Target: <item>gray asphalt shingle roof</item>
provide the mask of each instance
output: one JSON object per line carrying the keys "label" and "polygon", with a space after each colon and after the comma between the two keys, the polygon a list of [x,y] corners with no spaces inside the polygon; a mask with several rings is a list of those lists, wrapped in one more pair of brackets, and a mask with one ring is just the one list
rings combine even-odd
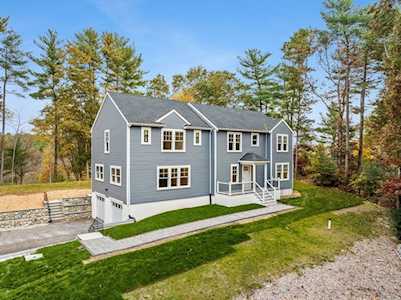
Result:
{"label": "gray asphalt shingle roof", "polygon": [[[167,99],[159,99],[151,97],[140,96],[113,92],[109,92],[109,94],[126,118],[129,123],[157,123],[156,120],[167,113],[174,109],[186,119],[194,127],[202,127],[211,128],[187,103],[179,101]],[[211,105],[193,103],[194,107],[216,126],[220,129],[242,129],[251,131],[254,130],[264,130],[269,131],[281,120],[268,117],[259,112],[240,110]]]}
{"label": "gray asphalt shingle roof", "polygon": [[266,116],[262,113],[258,112],[242,110],[236,110],[228,108],[217,106],[201,104],[193,104],[196,108],[210,120],[213,124],[219,128],[232,129],[260,130],[271,130],[281,120],[272,118]]}
{"label": "gray asphalt shingle roof", "polygon": [[249,152],[245,154],[240,158],[240,161],[252,161],[256,162],[261,161],[267,161],[266,158],[263,157],[257,154],[252,152]]}
{"label": "gray asphalt shingle roof", "polygon": [[174,109],[195,127],[203,127],[210,128],[210,126],[197,115],[186,103],[167,99],[160,99],[149,97],[126,94],[121,93],[109,92],[110,95],[122,113],[130,123],[157,123],[156,120],[164,115]]}

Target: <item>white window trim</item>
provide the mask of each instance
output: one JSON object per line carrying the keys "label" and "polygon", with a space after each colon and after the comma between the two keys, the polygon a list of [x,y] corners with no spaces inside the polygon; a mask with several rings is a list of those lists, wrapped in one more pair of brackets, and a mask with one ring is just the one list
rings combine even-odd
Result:
{"label": "white window trim", "polygon": [[[121,166],[111,165],[110,168],[110,184],[116,185],[117,186],[121,186],[122,184],[122,180],[123,176],[122,175],[122,171]],[[120,171],[120,183],[114,182],[112,180],[112,169],[119,169]]]}
{"label": "white window trim", "polygon": [[[104,130],[103,140],[104,142],[104,153],[108,154],[110,153],[111,145],[111,138],[110,129],[108,129]],[[108,149],[106,149],[106,133],[108,133],[109,140],[108,143]]]}
{"label": "white window trim", "polygon": [[[193,133],[193,144],[196,146],[201,146],[202,144],[202,131],[200,130],[194,130]],[[196,143],[196,134],[199,133],[199,143]]]}
{"label": "white window trim", "polygon": [[[286,163],[276,163],[275,166],[275,177],[281,181],[288,181],[290,178],[290,165],[287,161]],[[283,170],[285,165],[287,165],[288,169],[287,178],[278,178],[277,175],[278,167],[281,167],[282,168],[281,172],[282,174],[284,173]]]}
{"label": "white window trim", "polygon": [[[189,165],[171,165],[169,166],[157,166],[157,180],[156,184],[158,192],[159,191],[171,190],[178,189],[183,189],[190,188],[191,186],[191,166]],[[171,169],[174,168],[178,168],[177,181],[180,182],[181,170],[179,169],[184,168],[188,168],[188,185],[186,186],[181,186],[171,187]],[[166,187],[159,187],[159,179],[160,169],[168,169],[168,186]]]}
{"label": "white window trim", "polygon": [[[141,144],[144,145],[151,145],[152,135],[152,131],[151,127],[141,127]],[[149,142],[145,142],[144,139],[144,131],[147,130],[148,130],[148,136],[149,134],[148,141]]]}
{"label": "white window trim", "polygon": [[[234,152],[239,153],[237,152],[242,152],[242,132],[227,132],[226,141],[227,139],[227,152]],[[237,134],[241,135],[240,136],[240,150],[236,150],[234,149],[235,147],[235,141],[237,140],[233,139],[233,150],[229,150],[229,135],[232,134],[235,136]]]}
{"label": "white window trim", "polygon": [[[186,130],[180,129],[175,129],[163,128],[161,131],[161,152],[186,152]],[[165,131],[172,131],[172,149],[170,150],[164,150],[163,147],[163,135]],[[181,150],[175,150],[175,136],[176,132],[183,132],[183,149]]]}
{"label": "white window trim", "polygon": [[[289,135],[287,134],[277,134],[276,137],[276,152],[289,152]],[[280,136],[282,139],[282,141],[284,141],[284,137],[286,137],[287,141],[287,145],[286,150],[281,150],[283,149],[284,142],[283,144],[282,142],[282,147],[281,147],[282,149],[280,150],[278,150],[278,143],[279,145],[278,140]]]}
{"label": "white window trim", "polygon": [[[251,146],[254,147],[259,147],[260,143],[260,134],[258,133],[251,133]],[[253,143],[253,136],[257,136],[257,143],[255,146]]]}
{"label": "white window trim", "polygon": [[[239,164],[231,164],[230,167],[230,183],[237,183],[241,182],[239,180]],[[237,167],[237,181],[234,182],[233,180],[232,182],[233,168],[233,167]]]}
{"label": "white window trim", "polygon": [[[104,164],[101,164],[95,163],[95,180],[99,181],[104,182]],[[98,178],[97,175],[97,167],[101,167],[103,171],[102,172],[103,178]]]}

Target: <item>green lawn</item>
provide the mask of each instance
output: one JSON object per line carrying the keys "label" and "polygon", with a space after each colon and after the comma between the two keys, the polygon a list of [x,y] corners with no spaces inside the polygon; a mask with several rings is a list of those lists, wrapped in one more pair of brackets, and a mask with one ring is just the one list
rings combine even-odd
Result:
{"label": "green lawn", "polygon": [[[229,299],[241,292],[257,287],[264,281],[276,275],[297,269],[301,266],[316,264],[331,259],[342,250],[350,246],[357,240],[376,235],[378,228],[376,220],[381,212],[375,209],[358,213],[335,214],[329,211],[362,204],[362,199],[335,189],[325,189],[298,182],[295,188],[302,193],[302,198],[285,201],[292,204],[303,206],[303,210],[298,210],[251,223],[235,225],[206,231],[192,236],[85,265],[80,262],[90,255],[76,242],[42,249],[45,259],[25,263],[22,258],[0,263],[0,299],[120,299],[124,296],[133,299],[141,298],[158,299]],[[330,232],[325,228],[328,217],[333,219],[333,228]]]}
{"label": "green lawn", "polygon": [[64,181],[66,182],[49,183],[27,184],[21,184],[23,185],[15,184],[14,185],[8,184],[4,185],[0,185],[0,196],[4,195],[15,194],[23,194],[32,193],[45,192],[54,190],[73,189],[90,189],[90,181]]}
{"label": "green lawn", "polygon": [[262,205],[254,204],[247,205],[243,205],[235,207],[226,207],[218,205],[209,205],[191,208],[182,209],[164,213],[151,217],[145,219],[135,223],[126,224],[103,230],[103,234],[111,237],[115,239],[120,239],[163,228],[169,227],[177,225],[195,221],[219,216],[263,207]]}

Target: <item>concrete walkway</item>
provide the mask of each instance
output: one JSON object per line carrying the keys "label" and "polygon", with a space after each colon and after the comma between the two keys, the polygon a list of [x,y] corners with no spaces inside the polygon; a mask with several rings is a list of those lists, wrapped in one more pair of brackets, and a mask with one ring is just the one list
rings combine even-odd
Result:
{"label": "concrete walkway", "polygon": [[78,236],[82,245],[90,252],[92,256],[95,256],[131,248],[139,247],[151,243],[201,230],[246,219],[250,219],[283,211],[294,208],[291,206],[278,203],[263,208],[250,210],[212,218],[188,223],[166,228],[145,233],[119,240],[115,240],[109,237],[105,236],[100,237],[96,235],[91,238],[91,234],[84,234]]}
{"label": "concrete walkway", "polygon": [[24,251],[30,249],[38,248],[54,244],[70,241],[75,239],[77,234],[87,232],[91,222],[90,220],[83,220],[85,221],[80,221],[60,223],[52,223],[50,224],[33,226],[25,228],[16,229],[5,231],[0,231],[0,259],[4,257],[9,257],[9,254]]}

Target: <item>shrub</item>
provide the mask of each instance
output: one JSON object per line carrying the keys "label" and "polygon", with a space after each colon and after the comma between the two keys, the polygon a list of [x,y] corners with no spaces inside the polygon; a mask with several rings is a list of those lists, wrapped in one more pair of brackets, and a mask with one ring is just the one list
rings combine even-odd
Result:
{"label": "shrub", "polygon": [[328,153],[323,145],[318,145],[312,155],[310,161],[311,165],[310,170],[312,179],[317,185],[328,186],[333,186],[337,185],[338,181],[336,174],[336,165],[334,161]]}
{"label": "shrub", "polygon": [[356,190],[361,194],[365,196],[370,196],[368,197],[374,196],[379,189],[382,184],[383,177],[385,172],[382,166],[375,162],[366,162],[363,166],[362,170],[359,174],[355,176],[351,183],[352,187]]}
{"label": "shrub", "polygon": [[401,239],[401,208],[399,209],[395,209],[393,213],[393,219],[396,232],[397,237],[400,241]]}
{"label": "shrub", "polygon": [[398,200],[398,207],[396,208],[399,208],[401,195],[401,178],[393,178],[388,180],[382,185],[381,192],[384,198],[389,199],[393,203],[393,207],[397,206],[397,202]]}

